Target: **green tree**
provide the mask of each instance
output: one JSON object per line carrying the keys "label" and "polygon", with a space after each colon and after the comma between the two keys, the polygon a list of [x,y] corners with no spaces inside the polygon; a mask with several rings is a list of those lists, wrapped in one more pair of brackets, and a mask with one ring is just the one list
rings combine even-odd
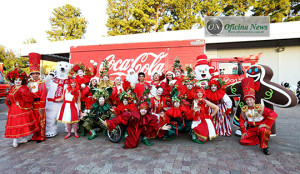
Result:
{"label": "green tree", "polygon": [[48,35],[47,39],[48,38],[51,41],[72,40],[75,39],[81,39],[86,31],[87,25],[86,27],[87,21],[84,17],[83,18],[79,8],[74,7],[70,4],[66,4],[66,5],[61,7],[55,8],[53,12],[52,11],[53,16],[48,19],[50,19],[51,27],[52,25],[51,30],[45,31]]}
{"label": "green tree", "polygon": [[167,30],[186,30],[194,28],[199,28],[204,25],[204,22],[199,13],[200,12],[195,9],[199,9],[200,2],[199,4],[198,1],[192,0],[174,0],[170,1],[170,11],[172,16],[172,20],[168,25]]}
{"label": "green tree", "polygon": [[249,9],[254,1],[252,0],[229,0],[228,2],[227,0],[224,8],[224,12],[223,12],[225,16],[245,16],[246,12],[248,12]]}
{"label": "green tree", "polygon": [[286,18],[290,11],[290,6],[291,4],[289,0],[278,0],[274,1],[266,0],[261,0],[259,1],[255,1],[253,4],[253,9],[250,11],[254,12],[253,16],[270,16],[270,22],[273,23],[278,22],[282,22],[284,18]]}
{"label": "green tree", "polygon": [[200,11],[202,17],[209,16],[220,16],[223,12],[226,5],[225,2],[225,0],[208,0],[210,1],[204,0],[200,0],[199,2],[200,4],[198,5],[196,10]]}
{"label": "green tree", "polygon": [[286,21],[300,21],[300,1],[298,0],[292,0],[290,1],[291,5],[290,8],[290,12],[285,20]]}
{"label": "green tree", "polygon": [[29,62],[27,57],[17,57],[13,51],[11,50],[6,50],[5,47],[1,46],[0,47],[0,59],[3,63],[4,66],[6,70],[4,72],[4,76],[8,72],[15,69],[17,67],[23,70],[27,73],[31,72],[30,71]]}
{"label": "green tree", "polygon": [[36,39],[32,38],[28,38],[30,39],[26,39],[23,43],[24,44],[32,44],[37,43]]}

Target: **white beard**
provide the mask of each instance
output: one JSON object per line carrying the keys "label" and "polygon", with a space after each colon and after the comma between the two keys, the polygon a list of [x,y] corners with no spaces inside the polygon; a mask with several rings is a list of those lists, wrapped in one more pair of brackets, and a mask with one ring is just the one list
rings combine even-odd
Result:
{"label": "white beard", "polygon": [[135,86],[138,82],[138,76],[136,73],[133,75],[127,74],[126,79],[126,81],[130,82],[132,88],[136,87]]}

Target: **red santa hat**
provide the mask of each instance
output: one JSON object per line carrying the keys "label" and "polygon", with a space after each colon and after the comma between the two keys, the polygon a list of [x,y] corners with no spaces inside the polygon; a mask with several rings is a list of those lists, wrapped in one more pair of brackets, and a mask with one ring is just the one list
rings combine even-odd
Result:
{"label": "red santa hat", "polygon": [[242,87],[244,96],[244,98],[242,99],[246,100],[248,98],[253,98],[255,101],[255,89],[254,80],[251,78],[244,78],[241,82]]}
{"label": "red santa hat", "polygon": [[41,55],[37,53],[29,53],[29,58],[30,70],[30,74],[33,73],[40,73],[40,63]]}
{"label": "red santa hat", "polygon": [[172,74],[174,79],[175,75],[172,71],[168,70],[168,72],[167,70],[165,76],[167,76],[167,74]]}
{"label": "red santa hat", "polygon": [[207,57],[204,53],[203,55],[199,55],[197,58],[197,62],[196,66],[201,65],[208,65]]}
{"label": "red santa hat", "polygon": [[123,79],[119,76],[118,76],[113,79],[115,80],[120,79],[121,80]]}
{"label": "red santa hat", "polygon": [[100,80],[99,77],[94,76],[94,78],[93,76],[90,80],[90,84],[93,80],[97,80],[96,81],[98,84]]}

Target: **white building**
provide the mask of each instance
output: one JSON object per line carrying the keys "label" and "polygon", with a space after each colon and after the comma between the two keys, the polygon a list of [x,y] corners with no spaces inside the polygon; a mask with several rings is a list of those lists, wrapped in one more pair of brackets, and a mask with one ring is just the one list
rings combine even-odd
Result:
{"label": "white building", "polygon": [[195,30],[172,31],[168,32],[151,33],[130,35],[105,37],[88,40],[84,39],[78,40],[63,41],[42,43],[29,45],[25,45],[21,50],[21,56],[27,56],[31,52],[36,52],[42,54],[42,59],[55,61],[62,60],[62,57],[70,58],[70,47],[73,46],[94,45],[113,44],[128,43],[151,42],[168,41],[201,39],[205,39],[206,45],[206,53],[209,58],[223,58],[254,55],[254,54],[263,53],[258,63],[267,65],[273,69],[274,74],[272,81],[279,83],[286,81],[292,84],[296,85],[299,80],[300,82],[300,22],[287,22],[283,23],[278,23],[270,24],[270,37],[204,37],[204,28]]}

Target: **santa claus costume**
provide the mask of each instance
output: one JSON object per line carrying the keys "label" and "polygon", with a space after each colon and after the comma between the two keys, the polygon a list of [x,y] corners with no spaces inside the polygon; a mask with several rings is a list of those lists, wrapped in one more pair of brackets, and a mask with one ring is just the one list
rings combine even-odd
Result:
{"label": "santa claus costume", "polygon": [[[201,144],[208,141],[208,140],[212,140],[213,138],[217,137],[216,129],[214,124],[211,118],[218,112],[219,108],[218,106],[204,99],[205,95],[205,93],[204,89],[198,89],[200,88],[196,89],[197,96],[193,102],[193,106],[192,106],[194,113],[194,114],[189,115],[190,118],[191,116],[193,121],[191,126],[192,132],[191,130],[192,140],[195,142]],[[211,115],[209,115],[209,108],[213,111]]]}
{"label": "santa claus costume", "polygon": [[130,83],[122,83],[122,80],[120,76],[117,76],[115,79],[114,84],[115,84],[112,89],[113,89],[112,93],[110,97],[111,102],[113,106],[117,106],[121,104],[121,102],[119,96],[122,92],[127,92],[130,87]]}
{"label": "santa claus costume", "polygon": [[[254,80],[251,78],[244,78],[241,83],[244,95],[244,99],[247,105],[243,106],[240,119],[239,120],[239,124],[241,129],[242,135],[240,142],[243,145],[255,145],[260,144],[260,148],[262,148],[264,153],[269,156],[270,150],[268,144],[270,138],[271,132],[271,128],[276,119],[277,115],[274,111],[270,109],[265,107],[261,104],[255,104],[255,89]],[[246,121],[248,126],[246,131],[245,125]]]}
{"label": "santa claus costume", "polygon": [[6,74],[6,78],[11,82],[14,83],[8,92],[8,95],[5,102],[8,107],[8,113],[7,120],[5,128],[6,128],[5,133],[5,138],[13,138],[13,147],[18,147],[18,143],[28,142],[29,136],[33,134],[39,130],[39,126],[34,115],[32,110],[33,106],[34,99],[32,94],[27,86],[25,85],[27,81],[27,77],[26,73],[19,69],[16,69]]}
{"label": "santa claus costume", "polygon": [[[232,106],[232,102],[228,95],[225,92],[224,86],[225,84],[226,83],[216,76],[212,77],[208,84],[208,86],[211,88],[205,91],[206,95],[206,98],[211,102],[215,104],[220,108],[218,112],[213,119],[213,120],[215,124],[218,135],[223,136],[231,136],[232,130],[231,132],[230,115]],[[212,111],[210,111],[211,115]]]}
{"label": "santa claus costume", "polygon": [[81,107],[80,97],[81,97],[80,91],[76,83],[76,79],[70,79],[69,81],[70,83],[68,87],[64,92],[63,96],[61,98],[57,99],[49,99],[47,100],[52,100],[54,102],[58,102],[63,101],[63,103],[58,113],[57,117],[57,121],[63,123],[67,123],[67,127],[68,133],[65,137],[65,139],[68,139],[71,135],[72,126],[73,126],[75,137],[78,138],[80,137],[77,132],[79,119],[81,111],[80,109]]}
{"label": "santa claus costume", "polygon": [[133,88],[134,89],[136,84],[139,82],[138,79],[138,75],[133,68],[131,68],[127,71],[126,80],[125,78],[123,82],[126,87],[127,85],[129,89],[130,88],[133,92]]}
{"label": "santa claus costume", "polygon": [[46,121],[45,108],[47,93],[47,91],[44,80],[40,79],[40,61],[41,55],[37,53],[29,53],[29,57],[30,71],[31,78],[29,80],[27,86],[29,87],[30,91],[33,95],[34,99],[33,106],[33,112],[40,128],[41,129],[33,134],[32,140],[34,140],[38,143],[46,140]]}

